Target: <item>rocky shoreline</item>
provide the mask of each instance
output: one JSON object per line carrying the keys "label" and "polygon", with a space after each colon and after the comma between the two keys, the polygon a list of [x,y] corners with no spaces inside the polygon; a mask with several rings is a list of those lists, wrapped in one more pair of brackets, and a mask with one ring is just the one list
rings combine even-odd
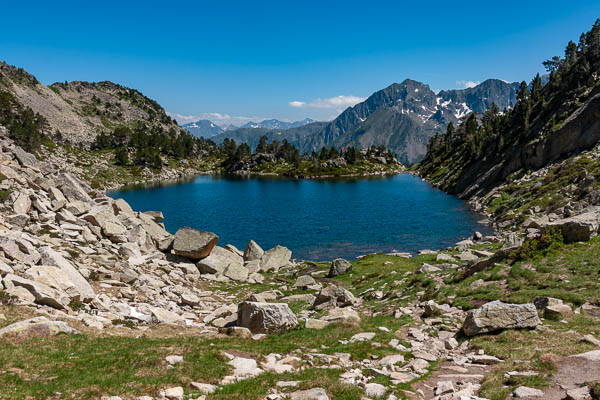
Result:
{"label": "rocky shoreline", "polygon": [[290,178],[295,179],[308,179],[313,180],[342,178],[367,177],[388,176],[392,176],[404,173],[406,171],[402,168],[391,171],[378,171],[355,174],[345,174],[335,175],[331,174],[317,175],[289,175],[285,173],[263,172],[242,171],[234,172],[232,175],[246,177],[264,177],[273,176]]}

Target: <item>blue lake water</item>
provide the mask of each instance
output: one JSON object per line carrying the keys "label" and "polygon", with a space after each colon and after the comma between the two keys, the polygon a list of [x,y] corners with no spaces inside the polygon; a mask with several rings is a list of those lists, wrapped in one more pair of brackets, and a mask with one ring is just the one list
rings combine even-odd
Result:
{"label": "blue lake water", "polygon": [[293,258],[312,260],[328,260],[338,257],[351,259],[359,255],[376,252],[406,251],[415,252],[421,249],[437,249],[453,245],[457,241],[472,235],[477,230],[485,234],[492,232],[490,228],[477,222],[477,216],[469,210],[465,202],[442,192],[412,175],[403,174],[385,178],[324,180],[298,180],[275,178],[233,178],[218,176],[199,176],[188,182],[126,189],[108,193],[112,198],[123,198],[137,211],[159,210],[164,213],[166,229],[174,234],[180,227],[186,226],[214,232],[220,236],[220,246],[230,243],[243,250],[249,240],[253,239],[266,250],[278,244],[293,250]]}

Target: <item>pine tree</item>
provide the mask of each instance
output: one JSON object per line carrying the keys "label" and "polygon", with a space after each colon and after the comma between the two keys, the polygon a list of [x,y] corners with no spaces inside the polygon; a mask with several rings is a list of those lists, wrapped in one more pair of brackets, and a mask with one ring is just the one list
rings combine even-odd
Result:
{"label": "pine tree", "polygon": [[117,165],[126,166],[129,162],[129,156],[127,152],[124,148],[119,148],[121,149],[118,149],[115,155],[115,162]]}
{"label": "pine tree", "polygon": [[517,98],[518,102],[514,110],[517,123],[517,129],[520,135],[525,136],[529,129],[529,121],[531,110],[531,96],[529,91],[528,86],[525,81],[521,82],[519,90],[517,94]]}
{"label": "pine tree", "polygon": [[259,143],[256,148],[256,153],[267,153],[268,150],[267,137],[263,135],[263,136],[260,137],[259,142]]}
{"label": "pine tree", "polygon": [[536,103],[541,99],[542,87],[542,81],[540,76],[538,72],[532,81],[531,97],[533,102]]}

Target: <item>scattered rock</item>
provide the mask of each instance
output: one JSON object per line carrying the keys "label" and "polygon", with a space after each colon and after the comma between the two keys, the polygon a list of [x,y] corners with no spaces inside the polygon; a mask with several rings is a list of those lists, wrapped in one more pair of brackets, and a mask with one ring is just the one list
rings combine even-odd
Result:
{"label": "scattered rock", "polygon": [[439,381],[436,386],[435,391],[435,396],[439,396],[447,394],[452,393],[455,391],[452,381]]}
{"label": "scattered rock", "polygon": [[543,398],[544,394],[541,390],[524,386],[521,386],[514,390],[513,395],[513,396],[517,398],[538,397]]}
{"label": "scattered rock", "polygon": [[334,259],[331,263],[330,269],[328,275],[330,278],[344,274],[352,270],[352,264],[346,260],[339,258],[338,259]]}
{"label": "scattered rock", "polygon": [[261,259],[260,267],[262,271],[273,271],[277,272],[281,268],[290,264],[291,256],[292,252],[285,247],[281,246],[277,246],[269,250],[264,253]]}
{"label": "scattered rock", "polygon": [[381,398],[385,395],[386,391],[386,387],[380,384],[376,383],[369,383],[365,385],[365,389],[366,395],[375,398]]}
{"label": "scattered rock", "polygon": [[204,394],[211,394],[215,392],[217,388],[217,386],[211,384],[201,383],[192,382],[191,384],[190,382],[190,386],[196,390]]}
{"label": "scattered rock", "polygon": [[537,309],[541,310],[545,310],[546,307],[556,305],[562,305],[563,301],[562,300],[550,297],[542,296],[538,296],[534,298],[533,303],[535,305]]}
{"label": "scattered rock", "polygon": [[225,327],[219,328],[219,333],[225,334],[229,336],[238,337],[245,339],[251,339],[253,335],[251,331],[247,328],[236,326],[232,326],[230,327]]}
{"label": "scattered rock", "polygon": [[263,257],[264,253],[264,250],[253,240],[251,240],[246,247],[243,256],[244,261],[252,261],[259,260]]}
{"label": "scattered rock", "polygon": [[330,284],[330,285],[322,289],[317,296],[313,305],[314,308],[319,309],[338,307],[345,307],[355,305],[359,303],[352,293],[345,289],[336,285]]}
{"label": "scattered rock", "polygon": [[307,289],[311,289],[320,287],[312,276],[308,275],[303,275],[299,277],[298,277],[295,283],[294,282],[294,287],[297,288],[306,290]]}
{"label": "scattered rock", "polygon": [[372,332],[362,332],[354,335],[349,339],[349,342],[352,343],[366,341],[371,341],[376,335],[376,333]]}
{"label": "scattered rock", "polygon": [[540,322],[535,305],[531,304],[507,304],[500,301],[494,301],[484,305],[478,309],[469,311],[463,326],[463,332],[468,336],[497,331],[503,329],[534,328],[538,326]]}
{"label": "scattered rock", "polygon": [[183,400],[184,396],[184,389],[181,387],[174,387],[172,388],[168,388],[161,392],[162,396],[169,400]]}
{"label": "scattered rock", "polygon": [[298,391],[290,393],[290,400],[330,400],[325,390],[321,388],[313,388],[313,389]]}
{"label": "scattered rock", "polygon": [[11,334],[20,337],[24,337],[28,338],[33,337],[47,337],[56,335],[60,333],[77,334],[78,331],[70,327],[66,322],[58,321],[50,321],[45,317],[41,316],[14,323],[4,328],[0,329],[0,337]]}
{"label": "scattered rock", "polygon": [[561,320],[570,317],[572,314],[572,310],[570,306],[565,304],[558,304],[552,305],[546,307],[544,311],[544,318],[551,320]]}
{"label": "scattered rock", "polygon": [[276,333],[286,331],[298,325],[298,320],[286,303],[270,303],[248,302],[243,302],[238,305],[237,317],[237,325],[243,327],[247,328],[253,333]]}
{"label": "scattered rock", "polygon": [[583,386],[583,387],[567,390],[567,395],[565,400],[592,400],[592,396],[590,390],[587,386]]}
{"label": "scattered rock", "polygon": [[171,356],[169,356],[165,357],[165,359],[169,365],[173,365],[184,362],[183,361],[183,356],[173,355]]}

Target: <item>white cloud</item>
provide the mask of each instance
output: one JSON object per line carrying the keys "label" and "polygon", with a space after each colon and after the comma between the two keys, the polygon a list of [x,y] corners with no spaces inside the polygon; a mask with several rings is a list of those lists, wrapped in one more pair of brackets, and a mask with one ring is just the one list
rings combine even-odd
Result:
{"label": "white cloud", "polygon": [[456,84],[459,85],[464,86],[464,88],[471,88],[476,86],[480,84],[482,82],[478,81],[457,81]]}
{"label": "white cloud", "polygon": [[352,96],[347,96],[342,95],[338,96],[324,99],[319,98],[309,102],[297,101],[297,100],[289,102],[288,104],[293,107],[300,108],[304,107],[308,108],[325,109],[334,109],[338,110],[353,106],[358,103],[363,101],[366,99],[364,97]]}
{"label": "white cloud", "polygon": [[200,119],[198,116],[190,115],[184,115],[177,113],[173,113],[167,112],[168,115],[173,118],[176,119],[179,124],[191,122],[194,122]]}

